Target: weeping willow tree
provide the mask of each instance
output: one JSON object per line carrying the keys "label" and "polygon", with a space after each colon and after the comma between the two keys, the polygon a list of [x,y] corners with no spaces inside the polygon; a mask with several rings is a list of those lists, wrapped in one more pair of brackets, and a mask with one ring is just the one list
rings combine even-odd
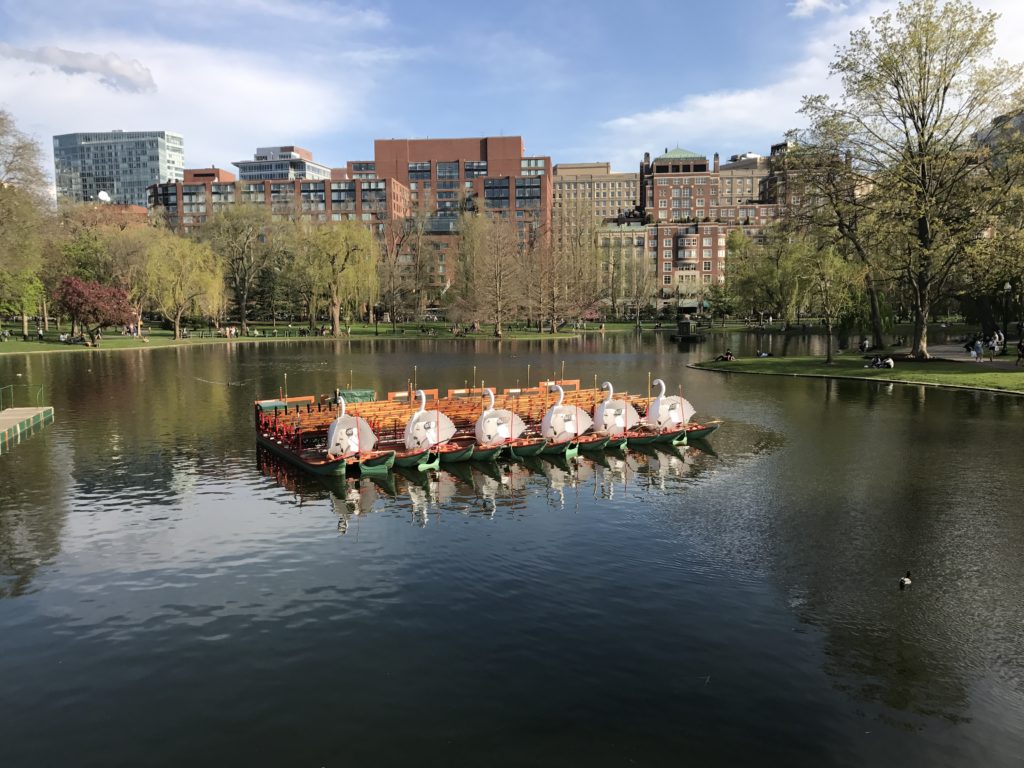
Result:
{"label": "weeping willow tree", "polygon": [[353,221],[342,221],[321,224],[306,231],[307,247],[322,277],[330,316],[332,335],[337,336],[341,334],[341,317],[344,309],[347,320],[362,301],[375,302],[378,294],[377,248],[371,231],[363,224]]}

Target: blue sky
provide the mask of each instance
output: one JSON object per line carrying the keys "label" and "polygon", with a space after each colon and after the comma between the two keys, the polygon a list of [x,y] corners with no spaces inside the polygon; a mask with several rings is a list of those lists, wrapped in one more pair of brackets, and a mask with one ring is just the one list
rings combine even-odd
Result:
{"label": "blue sky", "polygon": [[[835,46],[871,16],[896,4],[887,0],[720,0],[708,3],[635,0],[631,2],[535,1],[504,3],[395,0],[365,4],[307,0],[148,0],[144,3],[64,0],[32,3],[0,0],[0,105],[49,149],[52,134],[93,130],[175,130],[184,133],[187,165],[230,167],[230,161],[249,158],[257,145],[296,143],[312,149],[317,159],[331,165],[372,157],[374,138],[522,134],[528,153],[550,155],[556,163],[609,159],[617,170],[635,170],[643,153],[677,145],[708,153],[766,152],[787,128],[797,126],[800,95],[835,90],[826,70]],[[1016,0],[990,0],[979,5],[1003,13],[998,29],[1002,54],[1017,61],[1013,42],[1024,38],[1024,4]]]}

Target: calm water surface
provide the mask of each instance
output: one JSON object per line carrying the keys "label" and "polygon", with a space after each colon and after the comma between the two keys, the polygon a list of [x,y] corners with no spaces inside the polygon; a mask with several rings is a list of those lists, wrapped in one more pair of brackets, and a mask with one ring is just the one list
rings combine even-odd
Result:
{"label": "calm water surface", "polygon": [[[685,369],[691,355],[706,356],[725,344],[746,352],[767,340],[724,337],[690,352],[652,334],[560,343],[309,343],[0,358],[0,381],[44,383],[58,421],[0,458],[0,732],[3,765],[592,766],[739,764],[970,766],[1020,765],[1024,749],[1024,518],[1020,469],[1024,402],[1010,397],[909,387],[716,374]],[[250,402],[288,382],[290,393],[327,392],[340,384],[397,390],[416,373],[419,385],[459,386],[475,377],[505,387],[562,372],[644,392],[649,370],[682,388],[703,416],[727,423],[703,446],[559,466],[548,462],[395,477],[392,484],[303,478],[256,452]],[[910,568],[914,587],[900,593],[896,578]]]}

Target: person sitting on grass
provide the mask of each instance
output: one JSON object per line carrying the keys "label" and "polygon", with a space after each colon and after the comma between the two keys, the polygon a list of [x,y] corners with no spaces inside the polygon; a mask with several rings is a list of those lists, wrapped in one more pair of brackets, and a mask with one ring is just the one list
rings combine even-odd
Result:
{"label": "person sitting on grass", "polygon": [[723,354],[718,356],[713,360],[716,362],[721,362],[734,361],[735,357],[731,351],[732,350],[728,350]]}

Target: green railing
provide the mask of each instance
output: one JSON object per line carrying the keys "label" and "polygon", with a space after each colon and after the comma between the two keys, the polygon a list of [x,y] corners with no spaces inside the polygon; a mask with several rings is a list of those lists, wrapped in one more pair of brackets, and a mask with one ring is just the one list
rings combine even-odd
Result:
{"label": "green railing", "polygon": [[34,401],[34,405],[38,407],[42,406],[43,396],[43,385],[32,385],[28,384],[20,385],[9,384],[4,386],[0,386],[0,410],[9,407],[15,407],[16,403],[16,389],[22,389],[26,390],[25,394],[28,401]]}

